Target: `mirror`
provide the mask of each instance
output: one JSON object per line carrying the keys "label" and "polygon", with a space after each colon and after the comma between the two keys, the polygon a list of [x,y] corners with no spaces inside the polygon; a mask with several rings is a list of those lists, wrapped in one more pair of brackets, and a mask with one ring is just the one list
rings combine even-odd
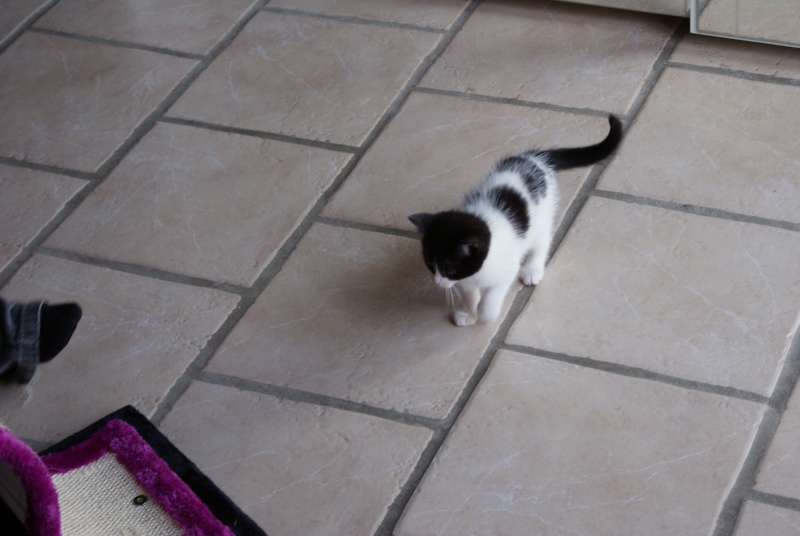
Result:
{"label": "mirror", "polygon": [[800,0],[691,0],[691,29],[693,33],[768,43],[786,46],[800,47]]}

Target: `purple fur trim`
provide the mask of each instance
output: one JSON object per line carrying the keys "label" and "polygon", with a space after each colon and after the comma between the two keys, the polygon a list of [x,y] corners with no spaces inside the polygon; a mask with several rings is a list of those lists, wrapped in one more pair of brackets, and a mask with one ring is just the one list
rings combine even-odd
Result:
{"label": "purple fur trim", "polygon": [[152,449],[148,443],[129,425],[121,420],[113,419],[89,439],[62,452],[47,455],[41,458],[52,474],[62,473],[81,467],[98,459],[107,452],[113,452],[117,459],[131,474],[153,500],[160,504],[173,520],[185,530],[187,536],[205,536],[218,535],[233,536],[233,532],[216,518],[207,507]]}
{"label": "purple fur trim", "polygon": [[26,521],[26,526],[30,535],[39,536],[60,536],[60,512],[58,504],[58,496],[47,469],[37,454],[13,434],[6,429],[0,428],[0,460],[12,467],[21,480],[25,490],[27,502]]}

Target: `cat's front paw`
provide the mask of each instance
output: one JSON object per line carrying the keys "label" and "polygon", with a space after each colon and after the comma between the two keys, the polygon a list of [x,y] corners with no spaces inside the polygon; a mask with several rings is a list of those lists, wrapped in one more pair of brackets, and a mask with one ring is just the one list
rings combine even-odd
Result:
{"label": "cat's front paw", "polygon": [[538,285],[541,281],[543,277],[544,273],[544,267],[538,268],[532,268],[529,266],[525,266],[521,271],[520,278],[523,283],[528,286],[534,285]]}
{"label": "cat's front paw", "polygon": [[453,315],[453,321],[457,326],[464,327],[472,325],[476,322],[476,317],[465,311],[455,311]]}

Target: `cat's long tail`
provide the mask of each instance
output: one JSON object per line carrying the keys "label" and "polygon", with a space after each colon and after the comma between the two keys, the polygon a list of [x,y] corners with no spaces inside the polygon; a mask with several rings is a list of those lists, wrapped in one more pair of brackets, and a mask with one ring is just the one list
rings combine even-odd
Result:
{"label": "cat's long tail", "polygon": [[548,162],[555,170],[559,170],[589,166],[611,155],[617,147],[622,137],[622,125],[619,119],[613,115],[609,115],[608,120],[609,120],[610,130],[606,138],[601,142],[591,146],[575,148],[571,148],[553,149],[540,151],[546,155]]}

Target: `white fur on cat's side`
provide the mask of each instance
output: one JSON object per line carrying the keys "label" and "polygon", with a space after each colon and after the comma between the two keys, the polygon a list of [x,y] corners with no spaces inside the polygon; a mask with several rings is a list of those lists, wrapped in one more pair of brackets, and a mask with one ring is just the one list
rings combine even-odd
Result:
{"label": "white fur on cat's side", "polygon": [[[542,280],[552,240],[553,228],[558,200],[558,189],[554,172],[542,156],[527,157],[545,174],[546,189],[544,197],[534,201],[520,173],[512,171],[493,172],[486,177],[476,191],[479,195],[468,196],[467,200],[460,210],[477,216],[488,225],[491,235],[489,251],[479,271],[464,279],[453,281],[435,273],[434,281],[438,286],[455,291],[453,321],[459,326],[473,325],[478,319],[482,322],[492,322],[499,317],[505,297],[517,277],[526,285],[536,285]],[[518,234],[507,217],[488,200],[492,189],[499,186],[509,186],[522,196],[528,206],[529,228],[523,237]]]}

